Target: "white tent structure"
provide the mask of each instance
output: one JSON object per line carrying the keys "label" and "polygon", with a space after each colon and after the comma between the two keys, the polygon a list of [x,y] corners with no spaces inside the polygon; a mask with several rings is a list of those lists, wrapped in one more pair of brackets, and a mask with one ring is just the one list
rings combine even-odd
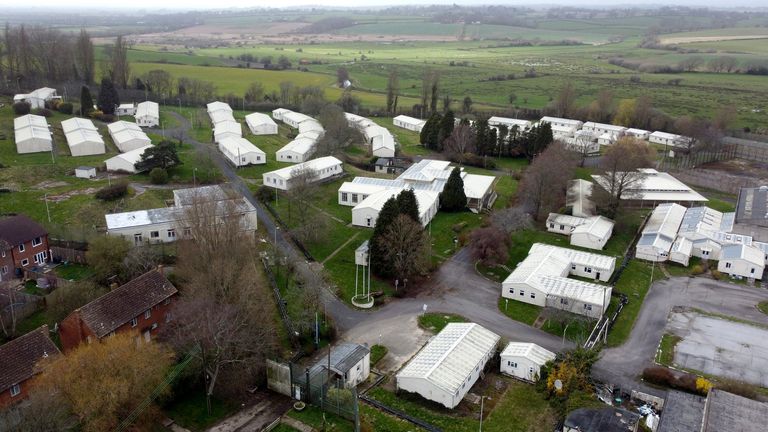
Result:
{"label": "white tent structure", "polygon": [[[386,202],[400,193],[403,189],[386,189],[372,194],[364,199],[352,209],[352,224],[356,226],[373,228],[380,212]],[[413,190],[418,206],[420,221],[424,227],[429,223],[436,214],[439,208],[439,194],[436,192],[421,190]]]}
{"label": "white tent structure", "polygon": [[535,382],[539,379],[541,369],[547,362],[552,361],[556,358],[556,354],[541,347],[535,343],[510,342],[505,348],[500,355],[500,372],[509,375],[531,382]]}
{"label": "white tent structure", "polygon": [[397,389],[419,394],[423,397],[451,409],[457,406],[479,378],[488,361],[493,358],[500,336],[475,323],[448,323],[444,329],[430,340],[396,375]]}
{"label": "white tent structure", "polygon": [[148,101],[139,103],[136,107],[136,111],[134,116],[137,124],[141,127],[154,127],[159,126],[160,122],[159,106],[156,102]]}
{"label": "white tent structure", "polygon": [[131,150],[117,155],[105,161],[106,167],[108,171],[119,171],[131,173],[136,173],[140,171],[135,166],[141,159],[143,154],[147,149],[152,147],[152,145],[149,145]]}
{"label": "white tent structure", "polygon": [[273,135],[278,133],[278,126],[268,115],[261,113],[253,113],[245,116],[246,123],[252,134],[257,135]]}
{"label": "white tent structure", "polygon": [[236,121],[231,111],[222,110],[218,110],[209,113],[209,117],[214,128],[218,124],[222,122],[236,122]]}
{"label": "white tent structure", "polygon": [[98,130],[91,120],[76,118],[72,118],[61,122],[62,127],[72,156],[81,156],[103,154],[106,152],[105,143]]}
{"label": "white tent structure", "polygon": [[47,121],[44,117],[30,114],[14,119],[14,134],[17,151],[20,154],[52,151],[52,138]]}
{"label": "white tent structure", "polygon": [[568,278],[568,274],[608,282],[615,268],[615,258],[556,246],[534,243],[531,248],[527,257],[522,260],[502,284],[502,297],[544,307],[551,307],[594,318],[602,317],[610,302],[612,287]]}
{"label": "white tent structure", "polygon": [[45,108],[45,103],[51,100],[60,98],[57,94],[56,89],[45,87],[34,90],[27,94],[16,94],[14,97],[14,103],[22,101],[30,104],[31,108],[36,109]]}
{"label": "white tent structure", "polygon": [[424,126],[427,120],[423,120],[408,116],[403,115],[399,115],[393,118],[393,122],[394,126],[408,130],[416,132],[420,132]]}
{"label": "white tent structure", "polygon": [[231,121],[227,120],[215,124],[213,130],[214,142],[219,143],[223,140],[230,138],[242,138],[242,128],[239,122],[233,120]]}
{"label": "white tent structure", "polygon": [[268,172],[263,174],[263,184],[276,189],[285,190],[291,189],[293,181],[298,178],[306,176],[308,182],[317,182],[343,174],[343,163],[335,157],[329,156],[314,159],[292,166],[285,167],[274,171]]}
{"label": "white tent structure", "polygon": [[[670,174],[665,172],[660,172],[651,168],[642,168],[638,170],[643,176],[625,189],[621,197],[622,200],[637,202],[641,205],[648,204],[654,205],[666,202],[689,204],[708,201],[709,200]],[[605,189],[610,187],[610,183],[605,175],[591,175],[597,185]]]}
{"label": "white tent structure", "polygon": [[262,164],[266,164],[266,154],[261,150],[246,139],[241,137],[235,137],[231,138],[226,138],[218,142],[219,150],[224,154],[231,163],[237,167],[249,165]]}
{"label": "white tent structure", "polygon": [[655,208],[645,225],[636,246],[636,258],[649,261],[660,262],[666,261],[669,257],[669,253],[674,242],[686,212],[686,208],[680,205],[673,203],[664,203]]}
{"label": "white tent structure", "polygon": [[301,163],[306,161],[314,154],[315,150],[316,140],[308,137],[297,137],[276,152],[277,161],[283,162],[296,163]]}
{"label": "white tent structure", "polygon": [[122,121],[118,121],[108,125],[108,131],[114,143],[120,152],[125,152],[151,145],[151,140],[136,123]]}

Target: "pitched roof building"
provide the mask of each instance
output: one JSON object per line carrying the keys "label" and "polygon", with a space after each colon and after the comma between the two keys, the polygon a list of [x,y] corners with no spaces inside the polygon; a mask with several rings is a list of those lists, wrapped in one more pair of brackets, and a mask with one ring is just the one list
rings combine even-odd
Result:
{"label": "pitched roof building", "polygon": [[156,269],[148,272],[119,287],[74,311],[61,322],[59,331],[64,351],[72,349],[83,342],[91,343],[117,332],[136,331],[147,341],[159,331],[159,327],[171,319],[170,310],[172,301],[178,293],[176,287],[166,278],[161,269]]}
{"label": "pitched roof building", "polygon": [[49,336],[48,326],[45,325],[39,328],[6,343],[0,347],[0,407],[6,406],[24,398],[28,393],[28,381],[40,372],[39,362],[47,358],[61,353]]}
{"label": "pitched roof building", "polygon": [[0,281],[10,279],[13,275],[15,269],[22,269],[48,262],[50,257],[48,234],[45,228],[25,215],[15,215],[0,219]]}

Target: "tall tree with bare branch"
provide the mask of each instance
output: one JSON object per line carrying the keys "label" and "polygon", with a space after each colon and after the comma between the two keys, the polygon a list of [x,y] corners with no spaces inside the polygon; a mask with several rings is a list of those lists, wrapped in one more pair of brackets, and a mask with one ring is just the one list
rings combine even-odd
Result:
{"label": "tall tree with bare branch", "polygon": [[525,171],[519,186],[518,201],[537,220],[541,220],[564,204],[568,182],[572,179],[578,162],[574,153],[566,149],[561,143],[556,141],[549,145],[532,163]]}
{"label": "tall tree with bare branch", "polygon": [[95,62],[94,47],[89,34],[85,29],[81,29],[75,44],[75,66],[80,77],[85,84],[90,84],[94,82],[95,74]]}
{"label": "tall tree with bare branch", "polygon": [[594,186],[592,198],[598,207],[602,209],[605,215],[609,217],[614,217],[619,213],[623,200],[630,199],[634,196],[633,188],[643,181],[645,175],[637,169],[652,166],[654,151],[643,141],[630,137],[622,137],[613,146],[609,147],[601,159],[600,166],[602,173],[602,178],[599,182],[600,187]]}

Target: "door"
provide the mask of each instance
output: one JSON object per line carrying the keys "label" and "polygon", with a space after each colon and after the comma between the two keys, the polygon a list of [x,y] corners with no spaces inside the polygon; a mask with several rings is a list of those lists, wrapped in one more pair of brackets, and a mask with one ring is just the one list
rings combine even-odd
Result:
{"label": "door", "polygon": [[150,342],[151,338],[151,333],[149,329],[143,332],[143,335],[145,342]]}
{"label": "door", "polygon": [[600,280],[600,272],[596,272],[596,279],[599,280]]}

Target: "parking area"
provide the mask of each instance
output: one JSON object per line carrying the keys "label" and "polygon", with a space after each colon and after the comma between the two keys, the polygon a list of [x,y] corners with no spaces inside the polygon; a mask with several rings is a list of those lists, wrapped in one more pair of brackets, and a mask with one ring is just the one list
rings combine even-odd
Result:
{"label": "parking area", "polygon": [[675,348],[674,363],[679,367],[703,372],[711,375],[743,381],[764,387],[768,385],[768,328],[727,320],[690,311],[670,313],[666,331],[681,337]]}

